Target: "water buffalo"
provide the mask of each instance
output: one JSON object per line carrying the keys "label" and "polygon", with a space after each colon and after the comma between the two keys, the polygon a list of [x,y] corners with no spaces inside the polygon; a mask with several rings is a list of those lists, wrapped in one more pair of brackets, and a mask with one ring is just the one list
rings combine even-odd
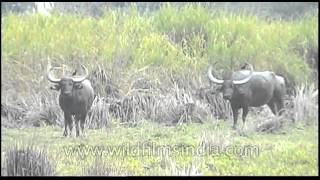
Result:
{"label": "water buffalo", "polygon": [[267,71],[261,72],[257,72],[253,71],[252,65],[248,64],[251,70],[245,70],[242,68],[238,71],[232,73],[228,76],[224,76],[223,80],[215,78],[212,74],[212,66],[209,67],[208,72],[208,77],[212,82],[217,84],[222,85],[221,90],[223,94],[223,98],[230,101],[231,106],[233,113],[233,118],[234,122],[233,127],[235,130],[237,126],[238,110],[242,108],[243,110],[242,118],[244,127],[247,114],[250,107],[258,107],[267,104],[270,108],[272,112],[276,115],[280,113],[284,106],[285,84],[284,77],[278,76],[273,72]]}
{"label": "water buffalo", "polygon": [[76,131],[76,136],[79,136],[79,120],[82,131],[82,135],[84,130],[84,125],[87,114],[91,107],[94,99],[94,92],[90,82],[87,78],[88,76],[88,71],[85,66],[81,65],[85,71],[85,75],[81,76],[76,76],[76,71],[70,76],[64,76],[60,79],[56,78],[52,75],[52,71],[60,67],[53,67],[48,71],[47,76],[49,81],[56,84],[50,89],[56,90],[60,90],[59,104],[64,113],[65,123],[65,129],[63,135],[66,136],[68,135],[67,127],[69,127],[69,134],[71,134],[73,126],[73,122],[72,120],[73,116],[75,117]]}

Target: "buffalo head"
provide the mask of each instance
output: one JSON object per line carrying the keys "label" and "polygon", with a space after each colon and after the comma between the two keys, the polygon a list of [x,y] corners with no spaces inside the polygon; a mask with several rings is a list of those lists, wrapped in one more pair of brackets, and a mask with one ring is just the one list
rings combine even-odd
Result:
{"label": "buffalo head", "polygon": [[215,78],[212,74],[212,66],[209,67],[208,72],[208,76],[210,80],[214,83],[221,85],[222,85],[221,90],[223,94],[223,98],[229,100],[232,98],[235,89],[235,85],[239,85],[247,83],[251,78],[253,73],[253,69],[252,65],[248,64],[250,68],[250,74],[245,77],[239,80],[235,80],[232,75],[230,76],[224,77],[224,79],[223,80]]}
{"label": "buffalo head", "polygon": [[47,76],[48,80],[53,83],[55,83],[57,84],[50,88],[56,90],[61,90],[61,94],[66,96],[70,96],[72,93],[73,88],[80,89],[82,88],[81,82],[87,78],[89,73],[88,72],[87,68],[83,65],[80,66],[85,70],[85,75],[79,76],[74,75],[76,74],[75,72],[71,75],[73,76],[65,76],[59,79],[60,78],[56,78],[52,75],[52,71],[57,69],[61,69],[61,67],[53,67],[48,71]]}

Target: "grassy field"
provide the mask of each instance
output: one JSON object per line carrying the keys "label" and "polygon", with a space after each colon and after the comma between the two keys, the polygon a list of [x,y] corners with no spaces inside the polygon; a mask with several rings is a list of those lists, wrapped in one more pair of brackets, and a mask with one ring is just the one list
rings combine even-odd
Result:
{"label": "grassy field", "polygon": [[[242,135],[231,129],[231,123],[227,121],[208,121],[202,124],[193,123],[176,126],[166,126],[156,123],[142,122],[133,127],[126,127],[114,122],[112,127],[95,130],[87,130],[87,136],[82,138],[63,138],[62,129],[49,126],[38,128],[12,129],[2,128],[2,144],[1,149],[2,155],[15,145],[19,147],[31,146],[35,149],[41,149],[45,151],[51,163],[56,169],[56,175],[165,175],[318,175],[318,128],[314,125],[288,124],[280,130],[273,133],[259,133],[254,130],[262,119],[256,120],[254,116],[250,116],[246,132]],[[2,166],[5,161],[2,157]]]}

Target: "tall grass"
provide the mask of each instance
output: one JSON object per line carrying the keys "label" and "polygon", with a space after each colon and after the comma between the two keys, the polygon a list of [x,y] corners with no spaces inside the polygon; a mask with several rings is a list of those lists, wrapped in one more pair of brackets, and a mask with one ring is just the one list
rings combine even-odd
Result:
{"label": "tall grass", "polygon": [[291,79],[301,83],[309,80],[311,71],[306,62],[308,52],[318,48],[318,16],[307,15],[301,21],[278,21],[268,22],[255,16],[244,14],[237,15],[221,11],[213,12],[197,4],[189,4],[178,8],[168,5],[164,5],[157,11],[151,14],[139,14],[136,6],[132,6],[126,13],[116,10],[106,10],[103,17],[98,19],[86,16],[65,15],[53,14],[50,18],[35,14],[22,16],[11,14],[2,16],[2,53],[3,73],[5,82],[10,81],[19,82],[18,84],[25,89],[34,88],[23,85],[32,80],[38,80],[36,86],[43,87],[44,83],[40,77],[45,73],[44,68],[47,64],[47,57],[53,59],[54,63],[72,65],[79,62],[89,65],[97,63],[110,65],[115,64],[130,72],[149,65],[153,67],[162,66],[167,69],[181,72],[190,69],[195,72],[204,72],[207,65],[216,61],[224,68],[234,66],[246,61],[252,62],[257,70],[273,70],[277,72],[285,72]]}
{"label": "tall grass", "polygon": [[318,89],[315,88],[314,83],[309,86],[303,85],[298,88],[296,97],[293,100],[293,116],[294,120],[298,122],[305,121],[307,125],[314,124],[318,124],[318,96]]}
{"label": "tall grass", "polygon": [[43,150],[35,150],[33,147],[29,146],[22,148],[18,148],[17,145],[5,152],[5,161],[4,166],[5,172],[1,172],[2,175],[9,176],[51,176],[55,175],[55,168],[49,160],[46,154]]}

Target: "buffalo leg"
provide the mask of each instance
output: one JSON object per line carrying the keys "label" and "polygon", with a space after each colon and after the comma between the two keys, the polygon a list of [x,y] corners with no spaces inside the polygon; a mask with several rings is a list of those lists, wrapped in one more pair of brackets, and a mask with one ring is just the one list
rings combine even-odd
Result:
{"label": "buffalo leg", "polygon": [[275,101],[274,101],[277,107],[277,112],[280,116],[283,112],[284,108],[284,103],[285,91],[280,88],[281,90],[276,91],[274,97],[275,95]]}
{"label": "buffalo leg", "polygon": [[243,123],[242,130],[245,125],[246,116],[247,116],[249,109],[248,111],[248,107],[243,107],[243,111],[242,116]]}
{"label": "buffalo leg", "polygon": [[86,114],[83,114],[81,117],[80,121],[80,125],[82,134],[84,134],[84,123],[85,125]]}
{"label": "buffalo leg", "polygon": [[80,136],[79,135],[79,122],[81,118],[81,116],[80,115],[76,115],[75,119],[76,117],[75,121],[76,125],[76,137]]}
{"label": "buffalo leg", "polygon": [[68,135],[68,131],[67,127],[68,127],[66,120],[65,121],[65,127],[63,135],[64,136],[66,137]]}
{"label": "buffalo leg", "polygon": [[277,101],[277,109],[280,116],[284,111],[284,103],[282,99],[281,99]]}
{"label": "buffalo leg", "polygon": [[274,115],[277,115],[276,107],[274,106],[276,106],[275,103],[271,101],[271,102],[268,103],[268,105]]}
{"label": "buffalo leg", "polygon": [[233,117],[234,122],[233,127],[233,129],[236,129],[237,125],[238,112],[238,108],[232,107]]}
{"label": "buffalo leg", "polygon": [[[72,118],[70,114],[66,113],[64,113],[65,123],[65,129],[63,135],[64,136],[68,136],[68,134],[70,133],[71,135],[72,129]],[[69,128],[69,133],[68,132],[68,126]]]}

